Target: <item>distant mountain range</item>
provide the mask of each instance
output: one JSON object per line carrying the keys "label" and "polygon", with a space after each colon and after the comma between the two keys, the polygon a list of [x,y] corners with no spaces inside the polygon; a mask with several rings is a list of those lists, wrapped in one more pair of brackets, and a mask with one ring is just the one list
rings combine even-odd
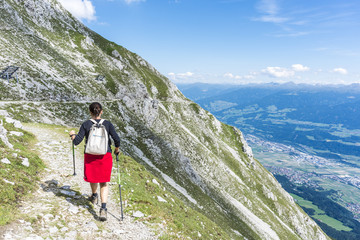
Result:
{"label": "distant mountain range", "polygon": [[269,140],[294,145],[308,145],[320,151],[330,150],[334,158],[338,158],[337,154],[348,154],[355,155],[360,154],[360,150],[357,144],[360,140],[360,135],[356,130],[360,128],[360,84],[344,85],[330,85],[318,86],[288,83],[284,84],[244,85],[237,86],[201,84],[179,85],[180,90],[189,98],[193,100],[225,122],[238,127],[245,133],[251,133]]}

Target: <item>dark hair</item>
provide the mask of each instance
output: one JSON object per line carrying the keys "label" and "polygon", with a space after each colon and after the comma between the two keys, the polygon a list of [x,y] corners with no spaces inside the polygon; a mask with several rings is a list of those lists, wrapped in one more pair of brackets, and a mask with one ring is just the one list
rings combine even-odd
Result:
{"label": "dark hair", "polygon": [[90,104],[89,109],[92,115],[96,117],[98,117],[100,114],[102,110],[102,108],[101,104],[97,102],[92,102],[94,103]]}

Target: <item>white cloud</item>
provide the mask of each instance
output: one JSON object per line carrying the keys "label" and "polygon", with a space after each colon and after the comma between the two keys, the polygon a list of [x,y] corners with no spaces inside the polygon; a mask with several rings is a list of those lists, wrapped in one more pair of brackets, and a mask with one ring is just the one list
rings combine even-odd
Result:
{"label": "white cloud", "polygon": [[280,34],[276,34],[273,36],[278,37],[298,37],[308,35],[312,33],[310,32],[303,32],[299,31],[301,32],[289,32]]}
{"label": "white cloud", "polygon": [[180,73],[172,72],[167,73],[168,78],[175,83],[194,83],[199,82],[206,83],[234,84],[267,83],[271,82],[280,83],[291,81],[295,83],[316,84],[349,84],[357,82],[358,83],[360,82],[358,73],[351,72],[351,74],[344,68],[325,69],[313,68],[300,64],[293,64],[285,67],[267,67],[257,71],[256,70],[246,73],[237,75],[232,72],[226,72],[222,74],[218,74],[202,73],[197,70],[194,72],[184,72]]}
{"label": "white cloud", "polygon": [[225,73],[223,76],[227,78],[234,79],[242,79],[242,77],[238,75],[234,75],[231,73]]}
{"label": "white cloud", "polygon": [[268,67],[265,69],[261,70],[261,73],[265,74],[271,77],[280,78],[284,78],[291,77],[295,76],[295,73],[298,72],[305,72],[310,70],[310,68],[305,66],[301,64],[294,64],[290,67],[292,68],[273,67]]}
{"label": "white cloud", "polygon": [[257,18],[253,18],[254,21],[268,22],[271,23],[282,23],[286,22],[290,20],[289,18],[279,16],[279,13],[280,9],[277,0],[261,0],[257,5],[257,10],[264,16],[261,16]]}
{"label": "white cloud", "polygon": [[168,74],[168,75],[170,79],[176,81],[174,80],[183,79],[187,79],[194,76],[194,73],[190,72],[182,73],[175,73],[171,72],[169,73]]}
{"label": "white cloud", "polygon": [[191,72],[187,72],[185,73],[181,73],[177,74],[178,77],[183,78],[190,77],[194,75],[195,74]]}
{"label": "white cloud", "polygon": [[264,12],[267,14],[272,15],[274,15],[278,13],[279,9],[278,5],[276,0],[262,0],[258,3],[257,7],[259,11]]}
{"label": "white cloud", "polygon": [[77,18],[81,20],[84,19],[91,21],[96,20],[95,12],[95,8],[90,0],[59,0],[59,1],[63,6],[66,9],[71,13]]}
{"label": "white cloud", "polygon": [[281,17],[270,15],[265,15],[267,16],[263,16],[258,18],[254,18],[255,21],[267,22],[274,23],[283,23],[289,20],[288,19],[288,18]]}
{"label": "white cloud", "polygon": [[261,72],[268,75],[272,77],[279,78],[283,78],[290,77],[295,75],[295,72],[292,70],[284,68],[278,67],[268,67],[265,69],[261,70]]}
{"label": "white cloud", "polygon": [[144,2],[147,0],[123,0],[128,4],[130,4],[138,2]]}
{"label": "white cloud", "polygon": [[293,64],[292,67],[293,70],[297,72],[303,72],[308,71],[311,69],[308,67],[304,66],[301,64]]}
{"label": "white cloud", "polygon": [[242,78],[249,79],[247,80],[251,79],[255,79],[256,78],[254,74],[249,74],[251,75],[246,75]]}
{"label": "white cloud", "polygon": [[224,76],[225,77],[229,78],[233,78],[235,76],[231,73],[225,73]]}
{"label": "white cloud", "polygon": [[349,73],[348,72],[346,69],[342,68],[334,68],[331,72],[337,73],[345,75]]}

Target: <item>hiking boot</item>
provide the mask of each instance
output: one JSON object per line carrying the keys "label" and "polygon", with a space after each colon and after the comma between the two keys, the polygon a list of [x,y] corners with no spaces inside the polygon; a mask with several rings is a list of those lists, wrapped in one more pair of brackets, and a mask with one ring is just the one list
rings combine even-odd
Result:
{"label": "hiking boot", "polygon": [[88,199],[93,205],[98,204],[99,197],[97,196],[99,195],[94,196],[93,194],[92,196],[88,197]]}
{"label": "hiking boot", "polygon": [[107,208],[100,208],[99,219],[101,221],[106,221],[107,219]]}

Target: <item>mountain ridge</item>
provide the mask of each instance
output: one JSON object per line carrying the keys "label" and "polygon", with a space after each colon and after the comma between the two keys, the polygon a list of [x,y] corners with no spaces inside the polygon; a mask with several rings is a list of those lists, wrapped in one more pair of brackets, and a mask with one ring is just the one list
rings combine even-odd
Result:
{"label": "mountain ridge", "polygon": [[[164,184],[194,209],[200,211],[219,225],[233,238],[246,239],[279,239],[285,236],[289,239],[327,239],[326,235],[295,203],[292,197],[284,191],[272,175],[253,157],[241,133],[238,129],[219,122],[214,116],[184,97],[177,87],[139,56],[103,38],[85,27],[75,19],[54,0],[24,1],[7,0],[2,3],[0,23],[6,26],[5,35],[0,35],[0,45],[5,51],[1,53],[0,61],[2,65],[18,63],[22,69],[19,85],[0,81],[1,100],[28,100],[28,104],[13,103],[4,107],[13,117],[27,121],[76,125],[88,118],[87,103],[94,101],[104,101],[105,117],[113,122],[123,140],[121,147],[122,151],[144,165],[150,171],[163,180]],[[105,76],[105,81],[99,82],[94,79],[100,74]],[[121,99],[114,102],[110,99]]]}

